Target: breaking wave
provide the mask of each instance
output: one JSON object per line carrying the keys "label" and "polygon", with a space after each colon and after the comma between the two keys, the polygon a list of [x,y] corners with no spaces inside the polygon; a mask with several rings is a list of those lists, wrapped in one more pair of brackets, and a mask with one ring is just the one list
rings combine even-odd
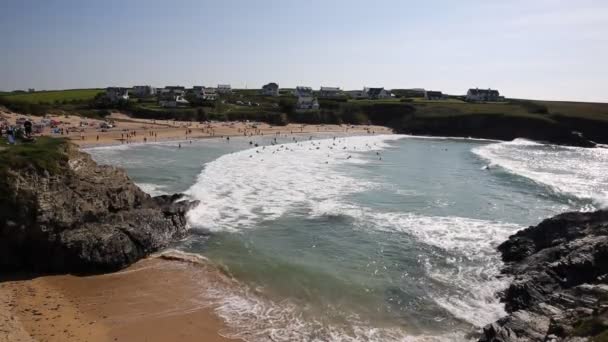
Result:
{"label": "breaking wave", "polygon": [[498,143],[482,146],[473,149],[474,153],[488,161],[493,165],[497,165],[511,173],[522,176],[547,187],[556,194],[566,195],[587,201],[592,201],[591,205],[584,204],[578,208],[584,210],[592,210],[608,206],[608,173],[606,169],[608,162],[608,149],[598,148],[586,148],[546,145],[523,139],[515,139],[514,141]]}

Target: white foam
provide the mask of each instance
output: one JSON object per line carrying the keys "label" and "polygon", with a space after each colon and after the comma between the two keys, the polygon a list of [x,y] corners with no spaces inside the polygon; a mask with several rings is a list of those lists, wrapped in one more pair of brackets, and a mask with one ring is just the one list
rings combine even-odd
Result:
{"label": "white foam", "polygon": [[523,227],[515,224],[458,217],[423,216],[409,213],[381,212],[344,203],[326,201],[315,204],[312,215],[346,215],[356,218],[356,224],[362,227],[368,227],[389,232],[400,232],[411,234],[423,243],[437,247],[452,254],[456,258],[465,258],[467,262],[460,261],[458,267],[436,267],[428,259],[423,260],[428,276],[450,288],[450,292],[431,291],[433,298],[437,303],[455,316],[476,326],[481,327],[502,317],[506,314],[495,293],[508,287],[509,278],[498,278],[502,264],[495,247],[506,239],[512,234]]}
{"label": "white foam", "polygon": [[[349,174],[340,172],[340,165],[353,162],[358,163],[374,162],[375,152],[366,157],[358,152],[367,151],[379,151],[388,147],[387,141],[402,138],[395,135],[340,138],[256,148],[225,155],[206,165],[196,184],[187,191],[189,195],[202,202],[187,214],[191,227],[215,231],[238,231],[255,227],[260,221],[276,219],[295,206],[311,208],[311,215],[347,215],[355,218],[355,224],[379,230],[398,231],[412,235],[423,243],[435,246],[451,253],[458,258],[464,258],[470,262],[460,267],[440,268],[430,263],[425,264],[428,275],[453,290],[444,293],[437,290],[433,299],[452,314],[476,326],[482,326],[505,315],[503,306],[496,297],[496,292],[505,288],[508,279],[496,280],[501,264],[494,247],[521,227],[515,225],[456,217],[433,217],[402,213],[385,213],[340,202],[346,195],[379,186],[373,183],[355,180]],[[224,306],[224,316],[241,305],[255,307],[252,303],[245,305],[246,296],[234,304]],[[260,315],[258,311],[243,315]]]}
{"label": "white foam", "polygon": [[164,190],[166,186],[156,184],[148,183],[135,183],[141,190],[152,196],[156,196],[165,195],[170,194]]}
{"label": "white foam", "polygon": [[216,231],[224,230],[235,231],[252,227],[259,222],[278,218],[291,208],[299,204],[311,204],[327,198],[339,197],[368,189],[376,184],[362,181],[354,181],[352,177],[338,170],[337,166],[349,163],[364,163],[370,161],[358,156],[360,152],[377,151],[389,146],[385,142],[402,138],[396,135],[385,135],[381,136],[367,136],[317,140],[254,148],[225,155],[206,165],[195,184],[187,192],[191,197],[200,200],[200,204],[188,213],[188,218],[192,227]]}
{"label": "white foam", "polygon": [[276,303],[265,299],[263,295],[253,292],[242,286],[238,286],[228,289],[219,287],[213,288],[208,287],[206,294],[215,300],[216,313],[227,323],[230,330],[224,334],[229,338],[242,339],[249,342],[266,341],[286,342],[291,341],[367,341],[371,342],[380,341],[442,342],[451,341],[462,341],[466,340],[464,332],[457,332],[445,335],[420,335],[410,334],[400,327],[379,327],[362,320],[355,315],[348,317],[348,324],[331,323],[319,321],[309,317],[304,317],[301,309],[302,305],[287,301]]}
{"label": "white foam", "polygon": [[[473,149],[474,153],[514,174],[522,176],[549,187],[556,193],[570,195],[581,199],[594,201],[595,207],[608,207],[608,150],[600,148],[585,148],[545,145],[522,139],[517,139],[513,141],[487,145]],[[578,209],[590,210],[597,209],[586,206]]]}

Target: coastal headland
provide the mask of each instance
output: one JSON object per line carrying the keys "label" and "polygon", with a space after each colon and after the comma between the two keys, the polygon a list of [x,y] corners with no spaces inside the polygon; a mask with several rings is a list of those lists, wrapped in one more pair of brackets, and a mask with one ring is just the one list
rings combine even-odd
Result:
{"label": "coastal headland", "polygon": [[[192,203],[178,200],[180,195],[151,197],[140,190],[122,170],[109,166],[100,166],[66,139],[40,137],[36,143],[10,146],[0,150],[0,187],[4,195],[0,203],[0,266],[4,277],[0,285],[0,340],[13,341],[49,340],[136,341],[162,341],[167,339],[222,341],[231,336],[221,319],[215,315],[213,299],[199,296],[201,281],[229,281],[224,275],[199,264],[156,257],[143,259],[187,235],[184,215]],[[608,259],[606,235],[608,222],[605,210],[594,213],[572,213],[560,215],[517,233],[499,247],[507,264],[504,274],[516,277],[503,296],[509,315],[479,332],[481,341],[603,341],[606,337],[606,312]],[[372,134],[391,132],[391,128],[367,125],[310,125],[294,124],[283,126],[255,123],[215,122],[202,127],[182,121],[132,118],[112,113],[114,119],[127,130],[109,130],[97,141],[98,128],[87,128],[68,138],[81,145],[145,143],[143,137],[161,140],[187,140],[193,138],[291,133],[342,132]],[[67,125],[79,125],[83,118],[63,115]],[[19,115],[8,112],[8,120],[17,120]],[[199,136],[189,131],[201,130]]]}

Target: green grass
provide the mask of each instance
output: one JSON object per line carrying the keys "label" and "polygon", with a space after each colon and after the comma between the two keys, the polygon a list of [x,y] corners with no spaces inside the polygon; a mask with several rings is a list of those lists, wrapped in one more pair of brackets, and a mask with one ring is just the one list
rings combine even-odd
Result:
{"label": "green grass", "polygon": [[65,152],[68,143],[66,139],[60,138],[40,137],[34,142],[27,142],[29,143],[19,142],[14,145],[2,145],[0,152],[0,177],[5,178],[7,169],[20,169],[32,167],[39,171],[46,170],[52,173],[60,171],[61,163],[67,161],[67,156]]}
{"label": "green grass", "polygon": [[73,89],[71,90],[43,91],[28,93],[6,95],[2,96],[5,100],[17,102],[38,103],[53,103],[65,101],[80,101],[82,102],[92,100],[97,94],[105,92],[101,89]]}
{"label": "green grass", "polygon": [[608,121],[608,103],[596,103],[574,102],[548,101],[531,101],[546,106],[551,114],[562,115],[568,117],[574,117],[587,119]]}

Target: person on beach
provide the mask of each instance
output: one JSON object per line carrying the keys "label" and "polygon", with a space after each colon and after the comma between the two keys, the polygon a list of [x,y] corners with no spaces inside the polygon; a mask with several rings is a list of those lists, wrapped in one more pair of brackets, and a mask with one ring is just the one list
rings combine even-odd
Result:
{"label": "person on beach", "polygon": [[13,127],[11,127],[9,126],[7,130],[8,142],[8,143],[12,145],[15,144],[15,140],[14,131]]}
{"label": "person on beach", "polygon": [[181,149],[181,143],[178,143],[178,149]]}

